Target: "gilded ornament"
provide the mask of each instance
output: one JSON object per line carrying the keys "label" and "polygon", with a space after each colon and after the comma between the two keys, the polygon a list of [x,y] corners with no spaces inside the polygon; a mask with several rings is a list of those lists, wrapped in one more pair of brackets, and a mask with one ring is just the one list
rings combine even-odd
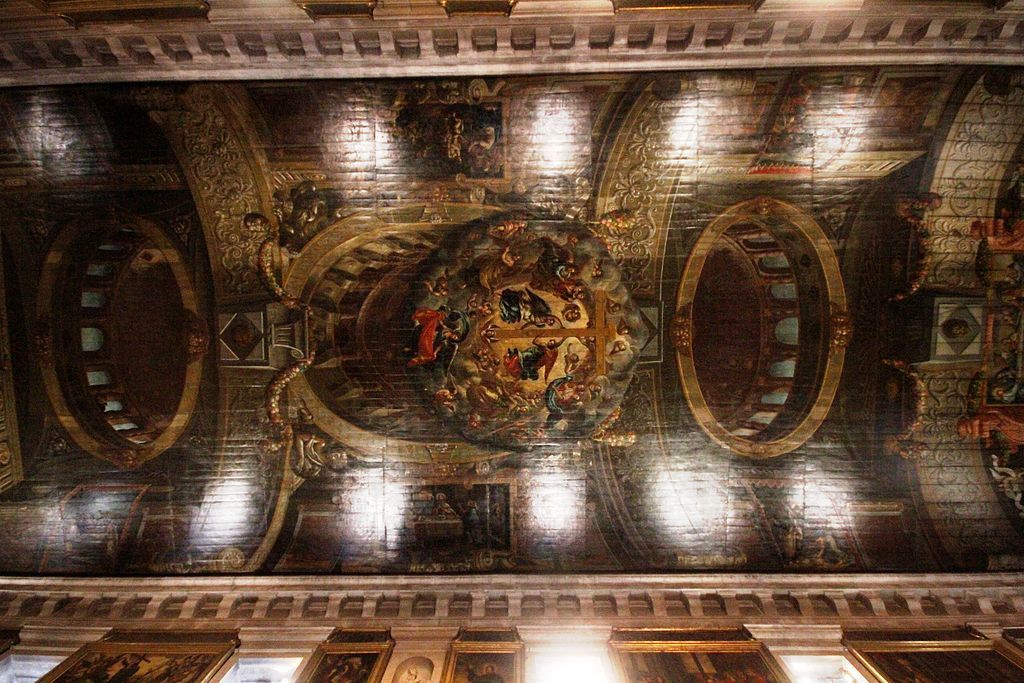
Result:
{"label": "gilded ornament", "polygon": [[928,218],[929,213],[938,210],[942,204],[942,196],[934,193],[924,193],[918,196],[901,198],[896,201],[896,213],[908,226],[911,232],[911,239],[915,244],[913,252],[919,255],[917,262],[908,274],[908,283],[905,289],[893,296],[893,300],[898,301],[904,300],[916,294],[924,283],[933,265],[932,235]]}
{"label": "gilded ornament", "polygon": [[297,299],[287,294],[278,281],[274,265],[274,259],[279,239],[279,228],[260,213],[249,213],[242,219],[246,230],[254,232],[263,232],[267,235],[260,245],[257,254],[257,266],[261,280],[265,288],[278,301],[289,309],[302,310],[307,307]]}
{"label": "gilded ornament", "polygon": [[41,362],[46,363],[51,363],[53,359],[53,345],[52,336],[49,323],[46,321],[39,321],[37,324],[37,331],[33,339],[36,352]]}
{"label": "gilded ornament", "polygon": [[927,446],[916,436],[923,426],[923,421],[926,411],[927,393],[919,373],[910,363],[897,359],[887,359],[882,362],[911,381],[914,410],[911,422],[899,433],[889,437],[886,445],[889,450],[898,454],[905,459],[916,461],[922,459],[928,451]]}
{"label": "gilded ornament", "polygon": [[637,436],[635,432],[623,430],[619,425],[622,413],[621,405],[619,406],[597,427],[591,437],[593,441],[609,446],[622,448],[636,444]]}
{"label": "gilded ornament", "polygon": [[227,99],[221,90],[208,86],[193,86],[182,99],[183,110],[160,111],[150,114],[166,131],[190,186],[206,232],[218,286],[230,295],[248,295],[258,291],[260,284],[257,274],[257,252],[266,232],[259,227],[243,222],[243,216],[264,206],[261,200],[261,172],[247,150],[243,131],[237,130],[238,124],[232,120]]}
{"label": "gilded ornament", "polygon": [[245,555],[243,551],[236,547],[229,547],[224,549],[218,554],[216,562],[220,570],[228,572],[241,570],[245,563]]}
{"label": "gilded ornament", "polygon": [[689,351],[692,343],[692,323],[690,315],[690,307],[688,305],[681,308],[672,319],[669,330],[669,338],[670,342],[675,349],[679,351]]}
{"label": "gilded ornament", "polygon": [[337,217],[339,209],[330,207],[327,193],[319,189],[314,180],[304,180],[287,193],[280,190],[274,193],[274,213],[277,220],[280,245],[298,253],[306,243]]}
{"label": "gilded ornament", "polygon": [[852,321],[846,311],[833,307],[830,321],[831,331],[830,345],[833,350],[844,349],[849,345],[853,332],[853,328]]}
{"label": "gilded ornament", "polygon": [[196,316],[192,316],[187,328],[185,340],[187,358],[189,362],[193,362],[203,357],[209,349],[210,343],[210,337],[209,330],[206,323]]}
{"label": "gilded ornament", "polygon": [[659,231],[666,210],[664,188],[668,171],[661,152],[668,125],[671,107],[666,107],[666,102],[650,94],[630,116],[631,124],[615,143],[614,160],[599,190],[600,198],[607,200],[598,209],[616,207],[602,216],[612,218],[606,225],[599,219],[593,231],[606,242],[609,251],[623,273],[624,280],[636,295],[653,294],[655,290],[654,254],[658,247]]}

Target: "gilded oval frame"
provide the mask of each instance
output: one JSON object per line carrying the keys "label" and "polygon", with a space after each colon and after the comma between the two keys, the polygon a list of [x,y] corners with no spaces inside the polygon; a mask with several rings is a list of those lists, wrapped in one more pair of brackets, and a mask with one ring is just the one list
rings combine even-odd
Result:
{"label": "gilded oval frame", "polygon": [[[190,422],[198,400],[205,358],[204,354],[187,360],[181,395],[174,416],[166,428],[150,444],[117,452],[108,444],[97,439],[85,429],[66,400],[53,359],[43,360],[39,364],[44,388],[57,420],[78,446],[95,456],[123,468],[132,469],[156,457],[175,444]],[[200,310],[199,298],[183,261],[182,254],[156,223],[138,216],[126,216],[115,220],[119,223],[127,224],[149,238],[165,257],[175,279],[184,310],[197,320],[205,320]],[[37,297],[36,320],[46,322],[51,318],[53,300],[58,279],[71,255],[67,251],[82,234],[79,221],[74,221],[62,229],[47,253],[42,269]]]}
{"label": "gilded oval frame", "polygon": [[[844,364],[846,344],[849,334],[846,294],[838,260],[828,237],[813,218],[796,206],[768,197],[758,197],[734,205],[715,218],[700,234],[685,264],[676,299],[676,312],[672,328],[677,366],[685,399],[700,427],[715,442],[737,454],[756,459],[772,458],[788,453],[800,447],[815,433],[827,417],[838,390]],[[796,426],[781,437],[764,441],[748,439],[732,434],[715,419],[705,399],[698,380],[692,349],[693,323],[689,313],[704,266],[712,247],[728,229],[751,216],[781,220],[797,230],[800,235],[812,248],[822,272],[830,314],[824,322],[825,331],[820,342],[828,346],[824,368],[817,394],[810,408]]]}

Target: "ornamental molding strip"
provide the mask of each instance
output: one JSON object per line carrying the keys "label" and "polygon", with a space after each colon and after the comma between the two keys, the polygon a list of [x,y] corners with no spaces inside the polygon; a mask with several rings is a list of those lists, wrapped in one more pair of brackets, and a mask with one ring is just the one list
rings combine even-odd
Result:
{"label": "ornamental molding strip", "polygon": [[1018,64],[1024,54],[1024,3],[1011,2],[999,10],[967,2],[893,6],[872,4],[862,9],[812,13],[798,3],[763,2],[757,10],[746,7],[649,9],[638,7],[616,12],[610,0],[588,0],[571,16],[564,16],[564,3],[539,0],[498,3],[512,11],[464,12],[453,3],[422,0],[410,3],[271,0],[255,6],[248,0],[231,0],[213,5],[206,18],[186,20],[88,22],[72,26],[50,14],[25,15],[0,6],[0,86],[119,81],[227,79],[334,78],[582,72],[870,64]]}

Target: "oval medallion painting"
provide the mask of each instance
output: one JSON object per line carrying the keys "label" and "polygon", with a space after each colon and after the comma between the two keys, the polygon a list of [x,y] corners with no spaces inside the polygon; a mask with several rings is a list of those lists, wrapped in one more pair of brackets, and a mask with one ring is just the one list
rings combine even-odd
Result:
{"label": "oval medallion painting", "polygon": [[583,226],[562,221],[497,219],[461,232],[435,252],[414,295],[410,318],[414,324],[408,346],[408,364],[439,416],[470,442],[504,448],[518,449],[587,437],[618,408],[648,333],[641,316],[604,244]]}

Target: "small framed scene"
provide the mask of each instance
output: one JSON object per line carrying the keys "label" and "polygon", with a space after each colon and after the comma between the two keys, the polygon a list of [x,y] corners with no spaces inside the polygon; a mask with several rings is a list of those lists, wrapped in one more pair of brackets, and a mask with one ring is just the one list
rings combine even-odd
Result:
{"label": "small framed scene", "polygon": [[324,642],[319,645],[299,672],[295,680],[299,683],[380,683],[387,665],[394,643],[388,630],[354,630],[336,629]]}
{"label": "small framed scene", "polygon": [[923,680],[932,683],[961,683],[965,681],[985,681],[989,683],[1018,683],[1024,680],[1024,653],[1018,647],[1003,640],[992,640],[972,630],[966,629],[949,630],[903,631],[846,631],[844,641],[849,649],[871,672],[881,683],[916,683]]}
{"label": "small framed scene", "polygon": [[523,653],[523,645],[516,630],[466,630],[461,631],[451,644],[441,678],[441,683],[523,683],[524,670]]}
{"label": "small framed scene", "polygon": [[744,629],[671,630],[667,629],[645,629],[641,630],[615,630],[611,640],[611,645],[621,680],[625,683],[716,683],[723,680],[732,683],[789,683],[789,680],[777,662],[772,658],[763,644],[757,641]]}
{"label": "small framed scene", "polygon": [[192,683],[215,683],[222,680],[234,665],[239,641],[235,631],[115,631],[109,633],[100,640],[84,646],[41,679],[40,683],[80,683],[84,681],[188,681]]}

